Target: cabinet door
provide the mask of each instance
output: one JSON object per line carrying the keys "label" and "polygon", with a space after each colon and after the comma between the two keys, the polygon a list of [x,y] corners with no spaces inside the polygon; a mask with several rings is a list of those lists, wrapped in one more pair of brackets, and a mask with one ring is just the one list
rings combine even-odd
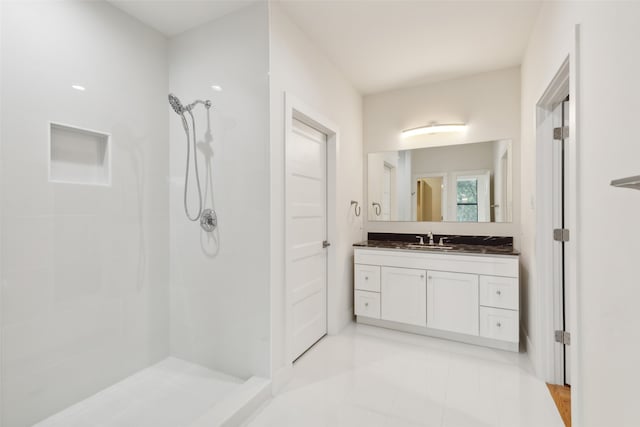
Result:
{"label": "cabinet door", "polygon": [[471,335],[479,335],[479,280],[477,275],[469,274],[444,272],[428,271],[427,290],[427,326],[431,328]]}
{"label": "cabinet door", "polygon": [[426,326],[426,270],[402,268],[382,267],[381,274],[381,319],[419,326]]}

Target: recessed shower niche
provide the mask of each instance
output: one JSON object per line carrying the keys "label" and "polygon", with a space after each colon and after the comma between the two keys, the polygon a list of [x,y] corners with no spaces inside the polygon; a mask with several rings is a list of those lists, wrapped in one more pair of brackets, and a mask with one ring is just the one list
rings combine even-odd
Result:
{"label": "recessed shower niche", "polygon": [[110,185],[111,181],[110,138],[109,134],[51,122],[50,127],[49,182],[94,185]]}

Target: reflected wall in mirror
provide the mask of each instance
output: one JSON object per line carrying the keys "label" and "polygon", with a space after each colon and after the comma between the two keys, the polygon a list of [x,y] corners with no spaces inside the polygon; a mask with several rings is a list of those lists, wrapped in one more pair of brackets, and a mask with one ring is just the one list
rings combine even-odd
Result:
{"label": "reflected wall in mirror", "polygon": [[407,150],[372,153],[368,154],[368,221],[494,222],[512,222],[512,143],[508,140],[422,148]]}

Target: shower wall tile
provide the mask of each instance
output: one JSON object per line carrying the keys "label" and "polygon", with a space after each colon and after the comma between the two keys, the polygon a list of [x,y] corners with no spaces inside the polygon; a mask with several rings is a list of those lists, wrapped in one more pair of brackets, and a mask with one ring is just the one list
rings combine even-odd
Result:
{"label": "shower wall tile", "polygon": [[[219,227],[211,234],[203,232],[197,223],[186,220],[183,205],[183,183],[185,163],[185,136],[179,117],[174,114],[170,117],[171,153],[170,157],[171,273],[171,352],[174,356],[243,378],[257,375],[266,377],[270,375],[270,320],[269,316],[270,296],[269,246],[270,238],[268,40],[268,10],[266,2],[261,1],[171,39],[169,43],[170,75],[170,90],[186,103],[196,99],[210,98],[213,104],[208,117],[203,107],[195,110],[201,175],[206,207],[216,209]],[[198,208],[194,193],[190,193],[190,206]],[[222,86],[220,93],[211,89],[212,84]]]}
{"label": "shower wall tile", "polygon": [[[71,1],[63,2],[3,2],[0,41],[2,127],[0,131],[2,204],[1,245],[2,408],[0,412],[4,425],[14,427],[28,426],[169,355],[169,163],[167,90],[168,86],[166,39],[105,2]],[[48,182],[48,129],[50,121],[111,133],[112,186],[65,184]],[[87,87],[83,93],[70,88],[75,83]]]}

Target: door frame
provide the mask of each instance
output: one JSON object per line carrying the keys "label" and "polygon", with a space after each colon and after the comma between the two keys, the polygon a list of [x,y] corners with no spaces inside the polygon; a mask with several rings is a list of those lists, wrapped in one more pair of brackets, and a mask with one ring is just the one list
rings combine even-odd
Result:
{"label": "door frame", "polygon": [[327,239],[331,244],[327,249],[327,305],[327,335],[339,332],[333,326],[336,322],[330,314],[338,312],[337,293],[335,287],[338,282],[337,278],[336,257],[337,251],[335,246],[336,228],[336,195],[337,191],[336,182],[337,151],[339,143],[339,131],[337,126],[331,121],[310,107],[290,93],[285,92],[285,131],[284,170],[285,174],[284,185],[284,210],[285,214],[284,223],[285,259],[284,268],[285,310],[285,335],[284,339],[285,351],[285,362],[287,367],[291,367],[293,363],[292,341],[293,333],[292,328],[293,324],[290,300],[290,285],[288,281],[289,263],[286,244],[288,235],[287,219],[289,215],[287,195],[287,180],[288,172],[287,153],[292,142],[291,134],[294,119],[318,130],[327,136],[326,151],[326,228]]}
{"label": "door frame", "polygon": [[553,107],[569,96],[569,137],[565,139],[565,188],[567,192],[565,196],[565,227],[570,230],[570,240],[565,243],[565,284],[569,292],[571,339],[568,356],[571,364],[572,396],[572,414],[574,426],[580,424],[579,414],[581,377],[579,358],[580,334],[578,294],[578,244],[580,236],[579,224],[577,219],[578,199],[578,152],[579,148],[578,85],[577,55],[579,43],[579,25],[575,25],[573,43],[558,70],[536,105],[536,195],[536,250],[535,263],[537,291],[535,301],[531,301],[531,307],[534,311],[533,318],[538,327],[538,341],[531,357],[538,368],[538,375],[544,380],[551,383],[564,384],[564,373],[563,350],[559,344],[555,342],[553,331],[563,327],[562,318],[563,313],[561,289],[556,289],[552,286],[554,274],[559,274],[553,263],[553,254],[547,249],[553,246],[553,198],[558,196],[559,188],[554,194],[552,178],[550,180],[553,155],[553,121],[545,119],[552,114]]}
{"label": "door frame", "polygon": [[[564,385],[564,347],[555,342],[553,331],[563,329],[563,301],[561,289],[556,284],[562,273],[561,267],[566,270],[570,250],[565,251],[565,263],[564,267],[556,262],[559,255],[557,244],[553,238],[552,231],[555,225],[554,217],[561,197],[559,184],[553,170],[556,159],[558,142],[553,139],[553,111],[570,93],[569,63],[567,58],[537,105],[536,172],[537,216],[536,261],[539,274],[538,281],[542,295],[542,307],[551,307],[542,313],[541,320],[541,353],[544,381]],[[571,231],[573,227],[566,214],[566,227]],[[567,181],[569,181],[570,170],[565,170]],[[572,210],[567,202],[565,214]],[[574,232],[566,246],[576,237]],[[568,139],[565,143],[568,149],[569,144]],[[569,276],[565,276],[565,285]]]}

